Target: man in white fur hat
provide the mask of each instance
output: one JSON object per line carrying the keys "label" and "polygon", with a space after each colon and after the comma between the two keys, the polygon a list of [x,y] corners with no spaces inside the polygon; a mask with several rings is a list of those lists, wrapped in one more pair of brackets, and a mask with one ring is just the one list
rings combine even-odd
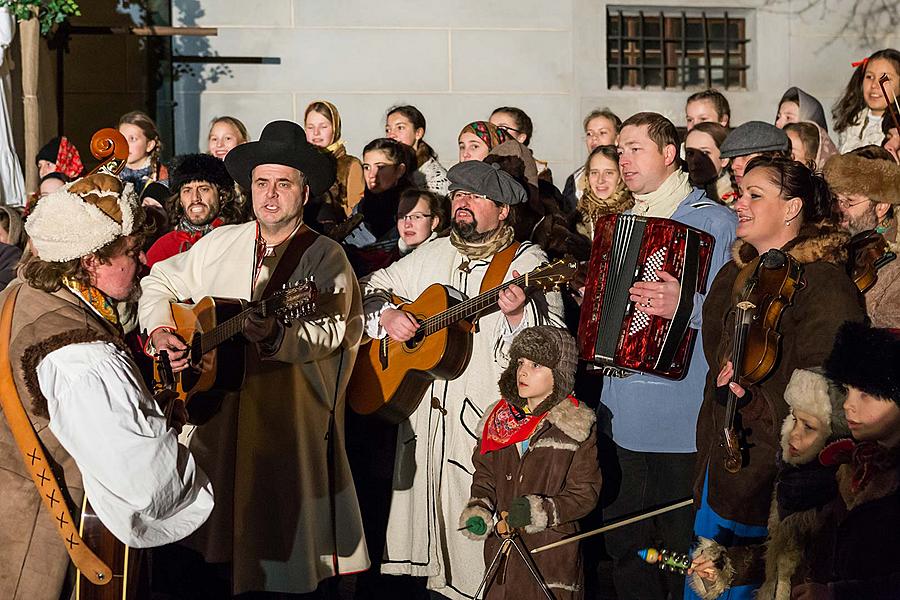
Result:
{"label": "man in white fur hat", "polygon": [[[137,367],[124,344],[116,303],[135,298],[140,291],[136,277],[142,257],[141,212],[131,188],[110,175],[93,175],[74,182],[41,200],[25,225],[36,253],[20,274],[25,283],[12,285],[0,295],[0,304],[14,303],[9,337],[1,336],[0,344],[8,344],[13,383],[20,399],[5,393],[4,418],[0,420],[0,574],[0,598],[59,598],[67,586],[69,563],[61,507],[56,490],[47,490],[46,471],[32,473],[32,465],[49,462],[48,469],[55,473],[71,514],[76,514],[86,493],[99,519],[116,538],[132,547],[153,547],[173,542],[195,531],[209,516],[214,502],[209,480],[177,437],[143,383]],[[46,457],[31,456],[15,442],[10,424],[19,401],[39,440]],[[53,512],[41,508],[43,496],[49,497]]]}

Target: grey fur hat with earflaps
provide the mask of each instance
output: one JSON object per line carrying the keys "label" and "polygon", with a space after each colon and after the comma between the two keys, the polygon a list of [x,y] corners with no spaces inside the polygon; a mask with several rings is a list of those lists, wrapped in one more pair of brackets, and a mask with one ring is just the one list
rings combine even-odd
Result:
{"label": "grey fur hat with earflaps", "polygon": [[511,344],[509,364],[501,375],[498,384],[502,397],[518,408],[525,408],[528,402],[518,395],[517,378],[517,363],[521,357],[552,369],[555,386],[549,397],[540,403],[532,413],[536,415],[545,413],[568,396],[573,391],[577,361],[577,350],[574,338],[564,329],[544,325],[527,328],[517,335]]}

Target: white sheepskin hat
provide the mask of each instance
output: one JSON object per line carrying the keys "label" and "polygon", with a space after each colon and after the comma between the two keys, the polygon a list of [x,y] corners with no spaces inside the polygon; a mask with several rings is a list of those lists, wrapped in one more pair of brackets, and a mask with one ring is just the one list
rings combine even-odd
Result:
{"label": "white sheepskin hat", "polygon": [[116,177],[104,174],[95,174],[72,182],[39,200],[26,222],[25,228],[40,259],[49,262],[64,262],[86,256],[98,250],[121,236],[131,235],[135,228],[135,217],[140,218],[138,200],[131,183],[123,185]]}

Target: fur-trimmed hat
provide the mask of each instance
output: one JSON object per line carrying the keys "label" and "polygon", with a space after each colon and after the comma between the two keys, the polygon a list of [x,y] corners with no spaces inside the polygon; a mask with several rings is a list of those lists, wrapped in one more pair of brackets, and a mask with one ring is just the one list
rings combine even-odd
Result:
{"label": "fur-trimmed hat", "polygon": [[835,155],[828,160],[823,170],[823,174],[831,190],[836,194],[857,194],[862,195],[874,202],[893,204],[900,204],[900,166],[893,161],[866,158],[852,154]]}
{"label": "fur-trimmed hat", "polygon": [[839,328],[833,349],[825,364],[826,376],[839,383],[856,388],[870,395],[900,403],[900,330],[875,328],[860,323],[846,322]]}
{"label": "fur-trimmed hat", "polygon": [[220,190],[233,188],[234,181],[228,172],[223,161],[209,154],[186,154],[177,158],[174,167],[170,170],[169,187],[172,194],[178,195],[182,186],[195,181],[203,181],[213,184]]}
{"label": "fur-trimmed hat", "polygon": [[49,262],[64,262],[86,256],[98,250],[121,236],[131,235],[142,222],[142,215],[131,183],[124,184],[116,177],[104,174],[94,174],[67,184],[39,201],[27,219],[25,228],[40,259]]}
{"label": "fur-trimmed hat", "polygon": [[527,405],[527,401],[519,396],[517,382],[517,363],[521,357],[552,369],[554,384],[552,393],[532,413],[538,415],[548,411],[571,393],[574,386],[575,373],[577,366],[577,351],[574,338],[565,329],[549,326],[535,326],[526,329],[517,335],[511,344],[509,364],[502,374],[498,383],[502,397],[515,406],[523,408]]}
{"label": "fur-trimmed hat", "polygon": [[785,462],[803,464],[813,457],[817,456],[827,442],[850,436],[843,405],[847,392],[841,385],[825,377],[824,369],[818,367],[809,369],[795,369],[784,393],[784,399],[792,410],[800,410],[818,418],[825,428],[820,434],[815,447],[809,449],[799,461],[792,461],[787,450],[790,433],[793,426],[793,418],[790,414],[783,423],[781,443]]}

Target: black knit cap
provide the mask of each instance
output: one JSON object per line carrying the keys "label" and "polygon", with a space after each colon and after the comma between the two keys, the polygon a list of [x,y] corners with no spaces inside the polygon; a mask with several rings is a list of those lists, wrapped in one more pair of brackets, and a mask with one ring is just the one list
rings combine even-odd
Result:
{"label": "black knit cap", "polygon": [[873,328],[862,323],[848,322],[842,325],[837,334],[835,343],[831,353],[824,365],[827,377],[839,383],[856,388],[872,396],[876,396],[900,404],[900,330]]}
{"label": "black knit cap", "polygon": [[211,155],[205,154],[186,154],[177,158],[169,178],[169,187],[172,194],[177,195],[183,185],[197,181],[203,181],[213,184],[220,190],[234,188],[234,181],[228,172],[223,161]]}
{"label": "black knit cap", "polygon": [[501,375],[498,385],[502,397],[515,406],[523,408],[527,405],[527,401],[518,395],[517,378],[517,363],[521,357],[552,369],[554,381],[553,391],[532,413],[536,415],[544,413],[564,399],[573,391],[577,364],[577,351],[574,338],[567,330],[551,326],[541,326],[529,327],[517,335],[511,344],[509,364]]}
{"label": "black knit cap", "polygon": [[61,141],[61,137],[54,137],[45,144],[39,151],[36,156],[35,161],[36,163],[42,160],[55,164],[57,160]]}

